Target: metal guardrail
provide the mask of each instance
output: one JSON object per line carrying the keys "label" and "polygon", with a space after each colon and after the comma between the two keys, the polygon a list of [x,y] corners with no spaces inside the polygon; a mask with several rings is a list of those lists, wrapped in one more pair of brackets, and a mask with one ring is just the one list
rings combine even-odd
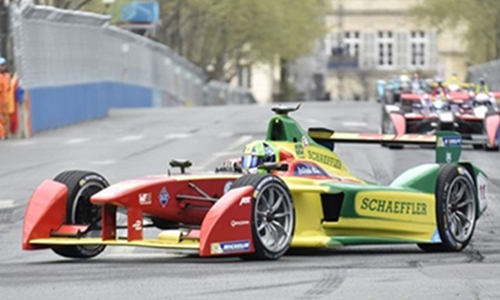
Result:
{"label": "metal guardrail", "polygon": [[228,83],[211,81],[207,84],[207,79],[202,69],[196,66],[164,45],[109,24],[109,16],[77,11],[69,11],[46,6],[33,6],[21,0],[20,5],[11,6],[12,33],[14,42],[15,66],[23,87],[31,92],[33,126],[34,132],[106,115],[109,108],[118,107],[238,104],[251,102],[252,98],[247,89],[231,87]]}

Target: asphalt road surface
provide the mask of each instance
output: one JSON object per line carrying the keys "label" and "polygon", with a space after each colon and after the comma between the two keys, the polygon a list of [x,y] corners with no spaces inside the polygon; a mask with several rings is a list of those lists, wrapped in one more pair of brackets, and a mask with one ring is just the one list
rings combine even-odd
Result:
{"label": "asphalt road surface", "polygon": [[[112,182],[149,174],[166,173],[170,158],[190,158],[194,164],[193,172],[210,171],[227,157],[238,157],[244,144],[253,139],[264,138],[267,119],[271,116],[270,106],[234,106],[230,107],[143,109],[113,111],[108,118],[41,133],[29,140],[0,142],[0,299],[62,299],[66,300],[93,299],[362,299],[500,299],[500,157],[500,153],[464,150],[463,157],[482,167],[491,178],[488,193],[489,208],[478,222],[472,242],[462,253],[423,254],[415,245],[346,247],[339,249],[288,254],[276,262],[244,262],[236,258],[203,258],[171,254],[161,250],[121,247],[108,249],[99,257],[86,261],[75,261],[59,257],[49,250],[21,252],[21,232],[24,209],[31,193],[42,180],[52,178],[60,172],[69,169],[86,169],[101,172]],[[364,179],[387,183],[410,166],[433,161],[434,151],[413,147],[403,150],[391,150],[374,145],[338,145],[337,151],[353,173]],[[378,132],[379,108],[375,103],[307,103],[293,115],[304,127],[323,126],[340,131]]]}

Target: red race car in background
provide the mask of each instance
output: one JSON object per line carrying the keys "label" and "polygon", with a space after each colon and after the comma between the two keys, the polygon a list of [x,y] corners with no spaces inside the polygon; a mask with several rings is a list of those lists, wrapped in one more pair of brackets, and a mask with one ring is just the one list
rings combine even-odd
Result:
{"label": "red race car in background", "polygon": [[385,104],[382,109],[381,132],[399,135],[407,133],[418,133],[433,134],[441,130],[450,130],[460,132],[465,144],[470,144],[476,149],[485,148],[483,149],[498,151],[499,147],[499,133],[500,117],[496,100],[500,96],[500,92],[490,93],[483,92],[477,93],[470,91],[458,89],[452,90],[436,87],[431,94],[425,93],[410,93],[401,95],[401,104]]}

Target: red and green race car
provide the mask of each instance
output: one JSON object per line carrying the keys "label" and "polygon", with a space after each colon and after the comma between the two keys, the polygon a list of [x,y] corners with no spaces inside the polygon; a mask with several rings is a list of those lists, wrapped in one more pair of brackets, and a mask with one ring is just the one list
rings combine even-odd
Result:
{"label": "red and green race car", "polygon": [[[270,119],[265,140],[253,142],[246,147],[238,167],[228,172],[195,175],[186,173],[186,169],[192,164],[188,161],[172,161],[170,166],[181,168],[179,174],[169,174],[141,177],[110,185],[104,176],[94,172],[80,171],[67,171],[40,184],[33,194],[27,206],[24,222],[22,244],[23,250],[51,249],[61,256],[73,258],[89,258],[97,256],[108,246],[134,246],[158,248],[198,254],[203,257],[233,255],[247,260],[278,259],[290,248],[323,248],[367,244],[413,243],[425,251],[460,251],[467,246],[473,235],[476,222],[487,207],[487,175],[472,163],[459,160],[461,149],[461,136],[453,132],[439,132],[437,136],[415,135],[394,136],[390,135],[343,134],[322,128],[312,128],[306,131],[288,114],[297,108],[274,107],[275,115]],[[436,162],[420,165],[406,171],[387,186],[363,180],[352,175],[334,151],[337,142],[436,144]],[[126,225],[120,225],[116,215],[126,211]],[[156,231],[153,238],[146,232],[150,226]],[[268,149],[275,153],[274,159],[267,160]]]}

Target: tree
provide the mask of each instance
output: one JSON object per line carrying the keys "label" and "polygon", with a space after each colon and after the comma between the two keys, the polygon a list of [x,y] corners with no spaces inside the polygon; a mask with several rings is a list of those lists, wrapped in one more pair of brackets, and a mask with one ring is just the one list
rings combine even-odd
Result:
{"label": "tree", "polygon": [[[274,62],[280,59],[290,61],[311,51],[316,40],[323,37],[326,32],[326,26],[323,18],[328,12],[330,0],[159,0],[161,21],[156,39],[205,70],[211,64],[215,70],[209,75],[214,79],[229,81],[237,74],[240,65],[248,66],[257,62]],[[101,0],[34,0],[38,2],[68,9],[79,9],[99,13],[108,11]],[[115,21],[120,6],[133,0],[116,0],[111,9]]]}
{"label": "tree", "polygon": [[414,7],[411,11],[412,15],[421,20],[439,29],[452,29],[460,36],[466,45],[470,59],[474,63],[480,63],[491,60],[500,58],[500,5],[498,5],[498,0],[423,0],[420,4]]}
{"label": "tree", "polygon": [[323,36],[326,30],[322,17],[327,11],[329,5],[327,0],[209,0],[165,0],[161,2],[162,26],[160,32],[160,40],[196,64],[203,68],[210,64],[214,66],[213,78],[228,81],[236,75],[239,64],[250,65],[256,62],[274,62],[277,57],[287,60],[292,60],[310,51],[314,45],[315,40]]}

